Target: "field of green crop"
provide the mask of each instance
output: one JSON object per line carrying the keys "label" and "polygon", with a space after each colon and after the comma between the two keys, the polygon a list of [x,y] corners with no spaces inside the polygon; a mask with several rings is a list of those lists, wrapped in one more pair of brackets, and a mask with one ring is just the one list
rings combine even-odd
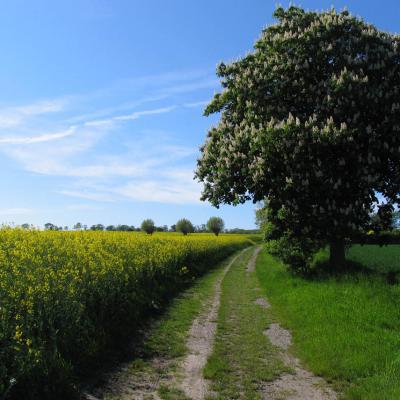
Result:
{"label": "field of green crop", "polygon": [[139,233],[109,232],[77,232],[27,231],[12,229],[0,230],[0,398],[10,397],[18,399],[73,398],[75,376],[90,363],[97,359],[106,346],[119,341],[135,330],[154,309],[164,306],[169,299],[192,280],[214,266],[233,252],[250,244],[250,240],[242,235],[222,235],[218,237],[206,234],[183,236],[164,234],[146,235]]}
{"label": "field of green crop", "polygon": [[357,262],[368,268],[379,272],[400,271],[400,245],[389,245],[381,247],[377,245],[353,245],[349,250],[347,256],[349,260]]}

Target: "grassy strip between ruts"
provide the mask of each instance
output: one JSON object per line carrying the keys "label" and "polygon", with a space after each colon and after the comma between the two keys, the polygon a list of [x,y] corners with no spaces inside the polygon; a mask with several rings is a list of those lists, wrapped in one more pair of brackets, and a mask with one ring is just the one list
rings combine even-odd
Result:
{"label": "grassy strip between ruts", "polygon": [[335,382],[336,386],[343,391],[344,399],[361,400],[392,400],[400,398],[400,304],[400,286],[387,284],[382,276],[371,274],[350,274],[339,277],[316,280],[307,280],[290,275],[282,265],[266,252],[261,252],[257,262],[257,273],[263,292],[271,303],[274,317],[292,332],[295,352],[313,372]]}
{"label": "grassy strip between ruts", "polygon": [[253,247],[244,253],[232,266],[222,282],[222,290],[216,337],[213,351],[205,367],[204,376],[211,380],[212,399],[244,399],[253,400],[260,399],[260,389],[263,382],[271,380],[278,375],[285,369],[276,352],[263,333],[271,321],[268,317],[267,312],[254,302],[260,295],[256,273],[248,273],[245,268],[254,250]]}
{"label": "grassy strip between ruts", "polygon": [[[193,321],[199,314],[213,294],[215,282],[220,278],[223,273],[224,269],[237,253],[220,264],[204,276],[200,278],[188,289],[172,301],[166,312],[157,321],[144,345],[144,353],[143,357],[132,360],[128,373],[132,376],[136,376],[139,381],[145,376],[151,380],[157,380],[161,377],[165,377],[175,370],[179,361],[186,352],[186,343],[188,332]],[[187,399],[181,391],[169,385],[162,385],[157,392],[162,399],[169,400],[185,400]],[[166,370],[157,369],[151,361],[156,357],[171,361]],[[113,395],[109,394],[104,397],[108,400],[116,400],[120,398],[117,394]],[[153,398],[150,394],[149,399]]]}

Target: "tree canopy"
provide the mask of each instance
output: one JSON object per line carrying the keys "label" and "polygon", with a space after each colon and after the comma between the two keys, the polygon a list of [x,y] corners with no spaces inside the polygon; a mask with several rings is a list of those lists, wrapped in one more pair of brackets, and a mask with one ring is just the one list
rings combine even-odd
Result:
{"label": "tree canopy", "polygon": [[146,219],[142,222],[141,226],[141,230],[147,233],[148,234],[153,234],[153,233],[155,230],[155,225],[153,220],[151,219]]}
{"label": "tree canopy", "polygon": [[[215,206],[225,203],[237,205],[251,199],[255,202],[266,199],[269,219],[274,223],[276,236],[289,235],[294,237],[321,240],[326,243],[337,244],[343,249],[343,239],[368,226],[372,212],[377,208],[379,213],[390,213],[400,201],[400,37],[382,31],[345,11],[308,12],[293,6],[287,9],[279,8],[274,13],[277,23],[266,28],[255,45],[254,51],[238,61],[218,65],[217,74],[221,79],[222,89],[206,108],[205,114],[221,113],[219,123],[209,131],[206,142],[201,149],[196,176],[204,185],[202,199],[210,201]],[[383,200],[379,201],[378,192]]]}
{"label": "tree canopy", "polygon": [[194,232],[194,227],[192,223],[188,219],[184,218],[183,218],[176,222],[176,229],[177,231],[183,233],[185,236],[186,234]]}
{"label": "tree canopy", "polygon": [[224,227],[224,222],[222,218],[218,217],[211,217],[207,222],[207,229],[212,232],[217,236],[219,235],[219,233],[223,231]]}

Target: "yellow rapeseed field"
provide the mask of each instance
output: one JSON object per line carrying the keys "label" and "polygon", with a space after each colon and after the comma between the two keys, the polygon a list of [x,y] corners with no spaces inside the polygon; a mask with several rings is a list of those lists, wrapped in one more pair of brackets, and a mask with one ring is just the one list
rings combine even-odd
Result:
{"label": "yellow rapeseed field", "polygon": [[98,357],[102,350],[111,343],[124,337],[124,333],[133,331],[154,308],[158,308],[190,281],[233,252],[248,245],[251,241],[243,235],[220,235],[196,234],[185,237],[181,235],[160,233],[151,236],[140,233],[122,232],[79,232],[27,231],[15,229],[2,229],[0,233],[0,398],[6,398],[7,393],[17,399],[20,392],[26,398],[26,387],[30,388],[31,398],[35,398],[35,387],[47,386],[50,393],[57,384],[66,393],[77,371]]}

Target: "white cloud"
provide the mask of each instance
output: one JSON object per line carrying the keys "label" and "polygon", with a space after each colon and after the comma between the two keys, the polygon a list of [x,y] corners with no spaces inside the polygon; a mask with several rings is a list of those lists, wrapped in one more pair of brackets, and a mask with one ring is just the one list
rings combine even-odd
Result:
{"label": "white cloud", "polygon": [[148,202],[170,203],[177,204],[200,204],[200,199],[201,185],[193,179],[193,170],[189,167],[180,166],[182,167],[160,169],[154,174],[143,180],[139,179],[131,181],[124,185],[112,189],[112,192],[137,201]]}
{"label": "white cloud", "polygon": [[185,103],[183,106],[187,108],[203,107],[209,103],[209,101],[207,100],[203,101],[201,101]]}
{"label": "white cloud", "polygon": [[63,131],[55,133],[51,133],[34,136],[30,136],[22,137],[18,136],[8,137],[0,137],[0,144],[14,144],[18,145],[19,144],[26,145],[35,143],[39,143],[57,140],[65,138],[74,134],[76,130],[75,125]]}
{"label": "white cloud", "polygon": [[143,175],[139,175],[122,184],[109,181],[103,184],[98,184],[86,179],[77,183],[73,189],[68,189],[58,190],[57,193],[73,197],[102,202],[109,201],[116,201],[125,198],[141,202],[152,202],[176,204],[201,204],[200,200],[201,185],[193,179],[193,171],[191,167],[184,166],[173,168],[169,168],[165,163],[161,167],[155,168],[149,168]]}
{"label": "white cloud", "polygon": [[[55,133],[50,133],[33,136],[22,136],[0,137],[0,144],[25,144],[23,145],[52,141],[62,139],[72,135],[76,132],[78,126],[72,126],[63,131]],[[109,119],[88,121],[82,124],[84,125],[82,126],[100,128],[106,128],[111,126],[114,121],[126,121],[135,120],[143,116],[152,115],[170,112],[176,108],[176,106],[170,106],[168,107],[161,108],[139,111],[126,115],[117,116]]]}
{"label": "white cloud", "polygon": [[107,164],[90,165],[82,166],[74,168],[69,168],[62,171],[56,171],[57,175],[61,175],[73,177],[89,177],[104,178],[116,176],[140,176],[146,172],[146,168],[142,165],[128,164],[121,164],[105,163]]}
{"label": "white cloud", "polygon": [[41,101],[26,105],[14,107],[7,107],[0,110],[0,129],[15,127],[21,125],[25,122],[27,118],[39,115],[58,112],[63,110],[66,103],[66,99],[53,99],[55,100]]}
{"label": "white cloud", "polygon": [[73,197],[103,202],[109,202],[114,201],[114,197],[111,195],[107,193],[101,193],[84,191],[64,190],[56,191],[56,193],[70,197]]}
{"label": "white cloud", "polygon": [[60,100],[60,99],[52,100],[42,101],[30,104],[23,106],[16,107],[9,110],[14,110],[15,112],[20,114],[29,116],[34,115],[38,115],[47,113],[58,112],[63,110],[66,103],[65,99]]}
{"label": "white cloud", "polygon": [[200,187],[192,182],[175,181],[174,179],[159,180],[151,180],[142,182],[138,181],[131,182],[121,187],[114,189],[115,193],[137,201],[146,202],[172,203],[175,204],[191,204],[200,202]]}
{"label": "white cloud", "polygon": [[[56,192],[61,195],[93,201],[116,201],[124,199],[182,204],[199,202],[200,186],[192,180],[193,172],[186,168],[182,169],[181,164],[187,165],[189,159],[194,163],[198,149],[194,147],[180,145],[175,135],[162,131],[152,122],[158,115],[172,112],[179,107],[195,107],[203,105],[207,102],[188,102],[182,95],[216,86],[216,81],[203,71],[194,71],[187,73],[181,72],[144,77],[128,81],[122,81],[113,86],[85,96],[72,96],[15,107],[0,108],[0,151],[17,162],[27,171],[38,174],[61,177]],[[148,116],[148,127],[139,131],[119,130],[123,125]],[[153,101],[154,107],[135,110],[141,104]],[[120,96],[131,101],[121,102]],[[167,98],[173,105],[165,105]],[[102,107],[96,108],[97,101]]]}
{"label": "white cloud", "polygon": [[125,121],[130,120],[135,120],[141,117],[142,116],[158,114],[171,112],[171,111],[175,109],[177,107],[174,105],[172,106],[160,108],[141,111],[133,112],[132,114],[119,116],[112,118],[115,120],[121,120]]}
{"label": "white cloud", "polygon": [[151,109],[140,111],[136,111],[130,114],[111,117],[112,118],[88,121],[83,124],[86,126],[93,126],[95,127],[100,126],[104,126],[109,127],[116,121],[129,121],[136,120],[144,116],[166,113],[173,111],[176,107],[175,105],[161,108]]}

